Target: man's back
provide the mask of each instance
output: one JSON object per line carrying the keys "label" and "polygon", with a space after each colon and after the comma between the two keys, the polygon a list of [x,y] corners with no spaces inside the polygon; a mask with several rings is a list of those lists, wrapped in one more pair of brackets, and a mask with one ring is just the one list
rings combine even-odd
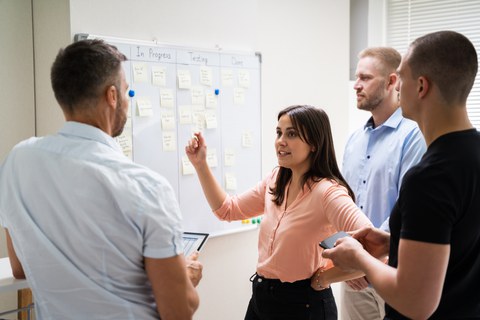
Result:
{"label": "man's back", "polygon": [[8,229],[16,251],[34,293],[37,315],[41,319],[48,317],[55,319],[65,318],[140,319],[158,319],[155,301],[144,267],[144,257],[159,258],[173,257],[181,252],[181,219],[177,203],[170,185],[163,178],[140,166],[134,164],[123,156],[111,137],[100,130],[80,123],[68,122],[58,135],[27,140],[15,148],[0,169],[0,223]]}

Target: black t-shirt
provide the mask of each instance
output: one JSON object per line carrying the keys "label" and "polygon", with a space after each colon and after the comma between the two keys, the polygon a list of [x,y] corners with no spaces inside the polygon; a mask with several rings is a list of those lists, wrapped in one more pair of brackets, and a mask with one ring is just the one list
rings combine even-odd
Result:
{"label": "black t-shirt", "polygon": [[[438,244],[450,244],[451,248],[447,271],[439,306],[430,319],[480,319],[480,141],[480,134],[474,129],[445,134],[431,144],[420,162],[409,170],[404,177],[398,200],[391,213],[390,222],[391,239],[390,245],[389,266],[398,267],[398,249],[400,238]],[[387,317],[393,319],[408,319],[387,305],[386,306]]]}

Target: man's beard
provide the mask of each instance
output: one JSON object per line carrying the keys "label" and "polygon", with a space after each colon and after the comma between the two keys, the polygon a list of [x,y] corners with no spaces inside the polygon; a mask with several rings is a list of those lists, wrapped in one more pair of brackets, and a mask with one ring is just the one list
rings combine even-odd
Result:
{"label": "man's beard", "polygon": [[377,95],[372,99],[364,100],[363,103],[359,104],[357,104],[357,108],[361,110],[367,111],[371,111],[375,110],[378,106],[383,101],[383,97],[381,97]]}
{"label": "man's beard", "polygon": [[372,111],[376,109],[381,103],[385,98],[380,89],[382,87],[379,87],[374,93],[374,95],[368,98],[364,98],[364,99],[361,103],[357,103],[357,108],[360,110],[368,111]]}
{"label": "man's beard", "polygon": [[120,98],[117,103],[116,113],[115,114],[114,125],[112,133],[112,137],[116,137],[120,136],[124,129],[127,119],[127,117],[122,108],[121,105]]}

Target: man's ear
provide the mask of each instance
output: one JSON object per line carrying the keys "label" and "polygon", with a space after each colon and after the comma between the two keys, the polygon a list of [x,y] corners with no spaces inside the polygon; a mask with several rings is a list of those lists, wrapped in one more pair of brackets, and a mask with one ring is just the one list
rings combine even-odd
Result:
{"label": "man's ear", "polygon": [[117,103],[117,88],[113,85],[111,85],[107,87],[105,94],[106,102],[107,100],[108,105],[114,109],[116,109]]}
{"label": "man's ear", "polygon": [[388,83],[387,87],[393,86],[394,91],[395,89],[395,88],[397,81],[398,77],[396,73],[391,73],[388,78]]}
{"label": "man's ear", "polygon": [[417,83],[417,87],[418,97],[420,98],[424,98],[426,95],[429,89],[429,82],[427,78],[423,76],[422,76],[418,78]]}

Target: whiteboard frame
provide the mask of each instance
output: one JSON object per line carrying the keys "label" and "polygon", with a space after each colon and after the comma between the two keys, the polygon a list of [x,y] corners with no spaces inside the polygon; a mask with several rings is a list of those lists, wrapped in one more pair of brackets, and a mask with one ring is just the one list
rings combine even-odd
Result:
{"label": "whiteboard frame", "polygon": [[[214,216],[215,221],[211,220],[212,213],[202,193],[196,174],[194,176],[195,182],[191,181],[190,177],[185,178],[179,173],[177,182],[173,176],[166,177],[175,189],[183,216],[185,217],[184,224],[185,230],[193,230],[201,232],[208,233],[213,237],[251,230],[257,228],[258,224],[251,224],[256,220],[241,221],[229,223],[220,221]],[[218,55],[220,61],[223,57],[232,56],[242,56],[253,57],[257,62],[258,69],[251,69],[258,72],[257,82],[253,90],[257,90],[255,97],[258,103],[258,125],[255,129],[257,154],[258,158],[254,165],[258,173],[255,179],[251,179],[247,187],[244,182],[238,190],[226,190],[229,194],[240,193],[255,185],[262,179],[262,127],[261,120],[262,116],[261,105],[261,69],[262,57],[260,52],[253,52],[224,51],[219,48],[215,50],[211,49],[164,43],[159,42],[154,40],[150,41],[122,38],[84,33],[79,33],[74,36],[74,41],[78,41],[88,39],[101,39],[113,45],[116,45],[119,50],[123,52],[121,48],[134,46],[167,48],[179,52],[196,52],[207,55]],[[185,194],[201,194],[202,198],[194,200],[207,204],[209,213],[199,213],[211,221],[205,222],[201,219],[195,223],[191,223],[193,210],[186,205],[191,200],[185,200]],[[138,128],[138,119],[135,120],[134,103],[134,98],[132,98],[131,105],[132,131],[131,133],[132,137],[133,155],[132,160],[143,164],[162,175],[164,175],[159,168],[155,168],[148,163],[142,163],[136,155],[140,154],[140,149],[145,150],[145,146],[140,147],[138,142],[143,140],[135,141],[136,131]],[[216,157],[222,157],[225,146],[222,141],[225,134],[220,132],[226,128],[220,126],[217,133],[213,135],[219,139],[213,144],[220,145],[220,150]],[[221,163],[219,170],[212,168],[217,179],[225,190],[225,173],[227,169]],[[132,87],[135,88],[135,84],[133,84],[131,71],[134,61],[129,54],[128,57],[126,72],[130,74],[127,80],[132,83]],[[180,148],[181,143],[177,140],[177,166],[181,166]],[[179,102],[176,100],[174,105],[176,114],[178,112]],[[175,61],[175,69],[179,65],[193,66],[193,64],[182,64]],[[190,184],[186,187],[188,192],[180,190],[184,184]],[[207,136],[207,142],[211,147],[212,137]],[[175,87],[176,98],[178,98],[179,88]],[[253,156],[249,155],[244,161],[248,161]],[[177,139],[180,138],[179,130],[177,130]],[[218,71],[223,66],[218,65]],[[142,159],[147,159],[145,153]],[[151,134],[158,134],[158,130]],[[252,165],[246,167],[251,170]],[[176,118],[178,127],[178,115]],[[174,162],[170,158],[169,163]],[[147,61],[148,64],[155,63]],[[224,91],[221,85],[218,86]],[[202,210],[206,210],[204,205]],[[156,158],[160,157],[157,153]],[[241,174],[242,178],[245,174]]]}

